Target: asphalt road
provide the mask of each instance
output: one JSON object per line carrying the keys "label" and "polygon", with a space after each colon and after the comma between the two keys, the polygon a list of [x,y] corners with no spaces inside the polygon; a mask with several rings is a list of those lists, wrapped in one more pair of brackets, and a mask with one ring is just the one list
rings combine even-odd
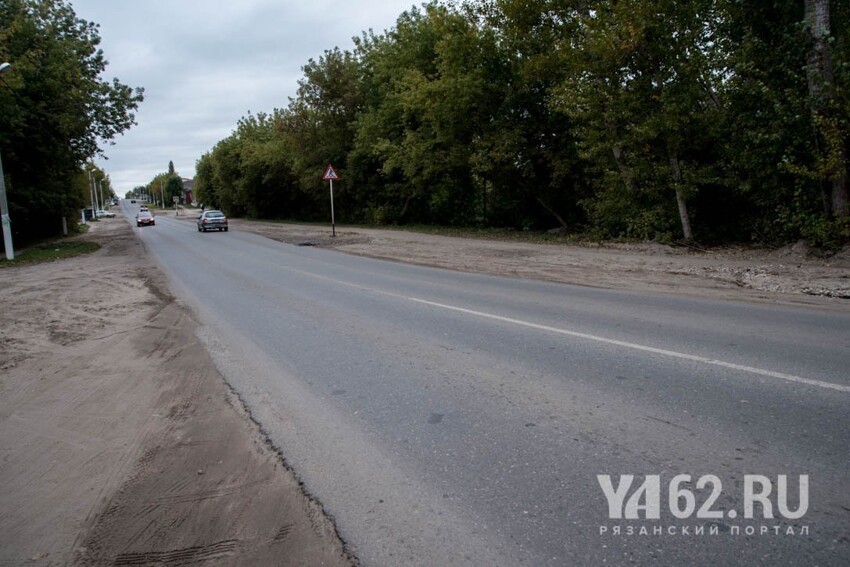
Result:
{"label": "asphalt road", "polygon": [[[178,296],[195,310],[203,325],[201,335],[222,372],[307,487],[335,520],[342,536],[365,565],[848,565],[850,559],[850,316],[844,313],[623,292],[452,272],[362,258],[319,249],[283,244],[247,232],[198,233],[193,224],[159,215],[155,227],[133,228],[170,278]],[[693,477],[677,487],[695,494],[692,508],[685,493],[670,496],[671,480],[684,473]],[[625,497],[611,512],[599,475],[611,475],[610,498]],[[756,494],[766,491],[773,518],[766,518],[762,502],[745,494],[748,484]],[[805,513],[796,519],[801,491],[809,497]],[[620,509],[638,514],[635,520],[610,518]],[[754,519],[745,518],[747,500],[754,502]],[[635,475],[627,492],[620,475]],[[801,490],[801,475],[807,475],[808,491]]]}

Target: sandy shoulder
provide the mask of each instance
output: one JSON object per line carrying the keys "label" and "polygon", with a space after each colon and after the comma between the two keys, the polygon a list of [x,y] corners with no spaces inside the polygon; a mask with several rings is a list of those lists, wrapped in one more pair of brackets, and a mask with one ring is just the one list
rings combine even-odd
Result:
{"label": "sandy shoulder", "polygon": [[333,527],[318,507],[303,494],[296,479],[270,447],[226,385],[194,334],[196,326],[189,312],[174,301],[125,219],[102,220],[88,236],[104,244],[96,254],[51,263],[0,270],[0,484],[0,564],[66,565],[203,563],[207,564],[350,565]]}

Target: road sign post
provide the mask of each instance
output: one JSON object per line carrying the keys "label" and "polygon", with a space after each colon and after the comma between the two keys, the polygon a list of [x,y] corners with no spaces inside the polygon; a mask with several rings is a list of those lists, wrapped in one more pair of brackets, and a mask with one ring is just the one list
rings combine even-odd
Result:
{"label": "road sign post", "polygon": [[330,183],[330,205],[332,225],[332,237],[335,237],[335,226],[334,211],[333,188],[333,181],[331,178]]}
{"label": "road sign post", "polygon": [[335,224],[334,213],[333,190],[333,181],[340,179],[336,173],[333,168],[332,164],[329,164],[323,176],[323,180],[330,181],[330,200],[332,228],[332,236],[335,237]]}

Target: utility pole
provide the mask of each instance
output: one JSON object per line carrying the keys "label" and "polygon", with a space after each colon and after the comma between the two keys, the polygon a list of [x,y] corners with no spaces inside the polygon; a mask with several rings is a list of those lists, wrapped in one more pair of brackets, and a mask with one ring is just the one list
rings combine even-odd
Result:
{"label": "utility pole", "polygon": [[[11,221],[8,210],[8,205],[6,195],[5,178],[2,166],[2,159],[0,159],[0,222],[2,222],[2,229],[5,251],[7,260],[14,260],[14,251],[11,230]],[[11,68],[11,64],[5,62],[0,65],[0,74],[7,72]]]}
{"label": "utility pole", "polygon": [[96,208],[95,204],[94,189],[93,177],[91,169],[88,170],[88,175],[90,194],[91,203],[92,211],[92,220],[96,219],[95,218],[95,212]]}
{"label": "utility pole", "polygon": [[8,206],[6,194],[5,179],[4,173],[2,167],[2,158],[0,158],[0,215],[2,218],[2,230],[4,242],[5,252],[7,260],[14,260],[14,252],[11,229],[11,222],[8,210]]}

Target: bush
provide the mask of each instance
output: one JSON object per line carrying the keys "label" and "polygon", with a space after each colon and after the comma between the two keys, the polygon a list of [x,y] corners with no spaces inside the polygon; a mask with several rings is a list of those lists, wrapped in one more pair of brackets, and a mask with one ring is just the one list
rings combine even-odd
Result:
{"label": "bush", "polygon": [[807,244],[824,252],[833,253],[841,249],[845,244],[850,243],[850,218],[834,219],[828,219],[821,216],[806,218],[801,228],[801,233]]}

